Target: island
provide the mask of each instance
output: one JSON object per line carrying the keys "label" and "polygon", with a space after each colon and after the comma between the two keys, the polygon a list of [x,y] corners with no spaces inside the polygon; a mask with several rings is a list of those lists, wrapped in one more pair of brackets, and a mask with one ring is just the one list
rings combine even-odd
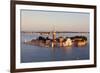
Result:
{"label": "island", "polygon": [[[51,37],[50,39],[48,35],[51,33],[41,33],[36,39],[32,39],[29,41],[24,41],[23,43],[25,44],[38,46],[45,47],[53,47],[51,48],[58,47],[74,47],[72,46],[80,47],[88,45],[87,44],[87,38],[84,36],[77,36],[69,37],[65,36],[67,37],[59,36],[61,37],[56,37],[56,32],[52,32],[52,40]],[[47,35],[46,37],[42,36],[43,34]]]}

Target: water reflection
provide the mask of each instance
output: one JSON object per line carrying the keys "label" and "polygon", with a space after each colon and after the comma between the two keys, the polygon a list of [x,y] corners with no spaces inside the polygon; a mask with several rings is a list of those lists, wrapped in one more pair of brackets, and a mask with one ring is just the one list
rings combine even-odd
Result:
{"label": "water reflection", "polygon": [[[54,61],[58,60],[57,56],[58,57],[59,55],[59,59],[61,59],[62,60],[66,60],[66,54],[69,55],[67,54],[72,54],[72,47],[66,47],[62,48],[52,48],[51,53],[52,61]],[[59,50],[61,51],[58,51]]]}
{"label": "water reflection", "polygon": [[86,58],[87,60],[89,57],[89,44],[82,46],[69,46],[65,47],[53,48],[52,49],[51,54],[52,52],[51,57],[52,55],[52,60],[58,61],[59,60],[63,60],[61,61],[66,60],[81,60]]}
{"label": "water reflection", "polygon": [[[78,46],[76,43],[78,42],[74,40],[70,42],[77,42],[73,44],[74,45],[68,46],[64,45],[65,46],[60,46],[59,47],[60,43],[58,43],[54,46],[56,47],[51,47],[51,42],[53,41],[47,40],[46,42],[40,41],[32,40],[33,38],[36,39],[35,37],[38,37],[35,35],[36,36],[23,34],[21,37],[22,37],[21,50],[21,60],[22,64],[24,61],[24,63],[29,62],[38,62],[53,61],[57,61],[72,60],[78,60],[89,59],[89,37],[88,39],[89,34],[84,34],[84,36],[87,36],[87,41],[88,41],[86,45],[82,46],[79,45],[82,44],[84,43],[81,43],[85,41],[79,41],[80,43]],[[30,43],[30,44],[23,43],[24,41],[25,40],[30,40],[36,42],[35,44],[31,42]],[[74,34],[73,32],[73,36],[77,35],[81,35],[78,33],[79,34]],[[69,41],[71,40],[67,40],[67,42]],[[66,35],[68,34],[63,33]],[[62,42],[61,39],[60,42]],[[67,44],[69,45],[68,42]],[[57,42],[56,40],[55,42]],[[64,44],[60,44],[62,45]],[[43,46],[40,46],[41,45]]]}

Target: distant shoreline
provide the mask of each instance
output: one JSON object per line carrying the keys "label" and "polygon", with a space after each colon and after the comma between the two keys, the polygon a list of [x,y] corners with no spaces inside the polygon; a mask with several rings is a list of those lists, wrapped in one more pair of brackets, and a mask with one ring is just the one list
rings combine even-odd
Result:
{"label": "distant shoreline", "polygon": [[[53,31],[46,31],[48,32],[44,31],[36,31],[38,32],[34,31],[21,31],[21,33],[51,33]],[[88,32],[79,32],[67,31],[56,31],[56,33],[90,33]]]}

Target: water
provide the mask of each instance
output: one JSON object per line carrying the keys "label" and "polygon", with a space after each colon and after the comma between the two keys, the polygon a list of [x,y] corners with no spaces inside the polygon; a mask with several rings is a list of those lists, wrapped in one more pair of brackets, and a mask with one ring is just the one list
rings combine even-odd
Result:
{"label": "water", "polygon": [[[62,48],[56,48],[58,47],[53,48],[49,47],[49,48],[37,46],[25,44],[22,43],[26,40],[28,40],[26,41],[33,39],[37,39],[35,38],[39,36],[40,35],[36,33],[32,34],[21,33],[21,63],[35,62],[39,62],[52,61],[62,61],[66,60],[64,61],[75,60],[85,60],[89,59],[89,33],[61,33],[57,34],[57,37],[61,36],[61,35],[65,37],[68,36],[66,37],[78,36],[76,35],[80,36],[83,35],[81,36],[86,36],[88,41],[88,44],[86,46],[82,47],[76,47]],[[51,35],[50,36],[51,38]]]}

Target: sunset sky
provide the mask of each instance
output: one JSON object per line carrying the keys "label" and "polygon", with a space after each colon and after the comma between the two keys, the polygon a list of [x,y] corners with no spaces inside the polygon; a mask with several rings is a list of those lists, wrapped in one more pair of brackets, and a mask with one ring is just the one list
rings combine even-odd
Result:
{"label": "sunset sky", "polygon": [[80,32],[89,32],[89,20],[90,14],[88,13],[81,13],[71,12],[55,11],[48,11],[32,10],[21,10],[21,31],[54,31],[52,30],[59,31],[65,31]]}

